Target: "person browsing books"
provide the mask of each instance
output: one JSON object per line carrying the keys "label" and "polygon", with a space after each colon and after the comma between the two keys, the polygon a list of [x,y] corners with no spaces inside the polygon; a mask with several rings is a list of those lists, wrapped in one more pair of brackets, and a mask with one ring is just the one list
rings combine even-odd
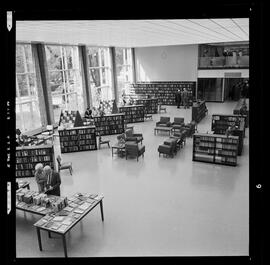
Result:
{"label": "person browsing books", "polygon": [[92,119],[92,109],[91,111],[90,107],[87,107],[86,111],[85,112],[84,117],[87,119]]}
{"label": "person browsing books", "polygon": [[60,195],[60,191],[61,179],[59,173],[52,170],[50,166],[48,166],[48,165],[44,167],[44,171],[47,179],[45,189],[46,194],[51,195],[61,196]]}
{"label": "person browsing books", "polygon": [[37,183],[38,187],[38,191],[41,193],[42,192],[44,192],[47,179],[47,177],[46,177],[43,169],[43,165],[42,163],[38,163],[37,165],[36,163],[35,170],[35,179]]}

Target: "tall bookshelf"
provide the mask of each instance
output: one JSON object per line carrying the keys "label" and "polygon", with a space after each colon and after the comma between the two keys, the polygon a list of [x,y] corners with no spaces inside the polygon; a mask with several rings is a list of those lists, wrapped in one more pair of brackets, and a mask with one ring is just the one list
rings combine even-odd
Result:
{"label": "tall bookshelf", "polygon": [[94,126],[81,126],[83,127],[78,127],[62,129],[58,129],[59,134],[60,142],[61,153],[66,153],[84,151],[97,150],[96,133],[96,127]]}
{"label": "tall bookshelf", "polygon": [[238,155],[242,154],[243,145],[243,141],[245,136],[245,122],[246,118],[245,116],[237,115],[229,115],[217,114],[213,114],[212,117],[212,121],[211,130],[216,134],[225,134],[228,127],[234,125],[234,124],[238,127],[231,133],[235,136],[239,136]]}
{"label": "tall bookshelf", "polygon": [[124,122],[125,114],[123,113],[119,113],[117,114],[105,115],[103,116],[93,117],[96,128],[96,133],[102,136],[103,135],[107,135],[120,134],[124,132]]}
{"label": "tall bookshelf", "polygon": [[144,121],[144,117],[145,109],[144,105],[133,105],[129,106],[125,106],[119,107],[119,112],[125,114],[125,123],[133,123],[142,122]]}
{"label": "tall bookshelf", "polygon": [[34,177],[35,169],[35,165],[38,163],[42,163],[45,167],[45,165],[49,165],[51,168],[55,168],[54,151],[53,145],[49,144],[45,145],[16,147],[16,178]]}
{"label": "tall bookshelf", "polygon": [[178,89],[182,90],[186,88],[188,92],[188,97],[189,105],[192,106],[193,99],[195,94],[196,82],[178,81],[157,81],[155,82],[138,82],[130,85],[130,89],[131,93],[141,95],[149,95],[158,99],[159,103],[166,105],[176,105],[175,99],[175,95],[178,90]]}
{"label": "tall bookshelf", "polygon": [[193,103],[192,110],[192,120],[196,122],[197,123],[199,123],[206,115],[206,114],[208,111],[206,106],[205,101],[200,101]]}
{"label": "tall bookshelf", "polygon": [[224,165],[235,166],[237,165],[237,158],[238,140],[238,136],[230,136],[211,134],[207,134],[195,133],[193,136],[193,161],[205,162]]}

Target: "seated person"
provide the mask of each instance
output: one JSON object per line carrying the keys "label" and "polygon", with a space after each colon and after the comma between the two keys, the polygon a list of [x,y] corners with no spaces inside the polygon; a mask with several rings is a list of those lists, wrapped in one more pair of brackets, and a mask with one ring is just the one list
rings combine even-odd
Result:
{"label": "seated person", "polygon": [[92,119],[92,111],[89,106],[88,108],[87,106],[87,108],[84,115],[85,119]]}

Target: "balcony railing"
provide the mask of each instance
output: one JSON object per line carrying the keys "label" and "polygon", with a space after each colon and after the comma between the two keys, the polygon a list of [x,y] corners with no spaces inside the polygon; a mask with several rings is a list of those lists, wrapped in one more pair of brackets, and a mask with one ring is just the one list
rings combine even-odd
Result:
{"label": "balcony railing", "polygon": [[199,60],[199,67],[200,69],[209,68],[249,68],[249,56],[247,55],[245,56],[229,56],[223,57],[225,56],[217,57],[200,57]]}

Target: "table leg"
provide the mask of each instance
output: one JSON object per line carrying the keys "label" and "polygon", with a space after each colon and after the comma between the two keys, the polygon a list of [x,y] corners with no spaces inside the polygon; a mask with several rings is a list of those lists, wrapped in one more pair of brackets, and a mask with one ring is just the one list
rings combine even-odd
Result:
{"label": "table leg", "polygon": [[104,220],[103,207],[103,203],[101,199],[100,204],[101,216],[103,222]]}
{"label": "table leg", "polygon": [[42,245],[41,241],[40,228],[36,227],[37,231],[38,241],[40,251],[42,251]]}
{"label": "table leg", "polygon": [[63,244],[65,257],[67,258],[67,251],[66,240],[65,235],[62,235]]}
{"label": "table leg", "polygon": [[48,231],[48,237],[51,238],[51,233],[52,232]]}

